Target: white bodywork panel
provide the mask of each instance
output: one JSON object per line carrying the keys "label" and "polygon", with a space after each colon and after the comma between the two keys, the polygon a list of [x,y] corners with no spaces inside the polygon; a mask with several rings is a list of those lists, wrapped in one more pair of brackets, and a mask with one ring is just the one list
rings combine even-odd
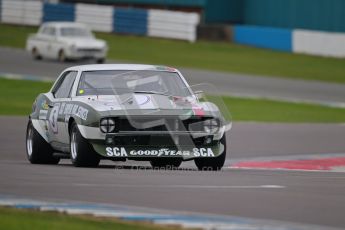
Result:
{"label": "white bodywork panel", "polygon": [[[106,57],[108,47],[105,41],[97,39],[93,36],[87,37],[72,37],[62,36],[60,32],[61,28],[80,28],[84,29],[89,30],[85,25],[77,23],[67,22],[50,22],[42,24],[37,34],[33,34],[29,36],[27,40],[26,47],[27,51],[31,53],[35,48],[38,53],[41,57],[48,58],[57,59],[60,51],[63,51],[66,58],[74,59],[78,59],[86,57],[91,57],[101,59]],[[47,27],[55,29],[55,34],[51,35],[43,33],[44,28],[48,28]]]}

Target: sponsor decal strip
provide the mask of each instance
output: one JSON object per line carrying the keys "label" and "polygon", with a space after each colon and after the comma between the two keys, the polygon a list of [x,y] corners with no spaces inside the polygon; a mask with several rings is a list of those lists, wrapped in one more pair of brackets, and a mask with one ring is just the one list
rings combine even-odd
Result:
{"label": "sponsor decal strip", "polygon": [[39,113],[39,119],[42,120],[46,120],[47,119],[48,111],[46,110],[40,110]]}
{"label": "sponsor decal strip", "polygon": [[88,119],[87,118],[88,112],[88,110],[83,107],[76,104],[64,103],[57,103],[54,105],[54,108],[56,104],[57,108],[58,106],[58,114],[61,115],[75,115],[84,120]]}
{"label": "sponsor decal strip", "polygon": [[76,104],[64,103],[65,102],[61,103],[55,103],[49,115],[49,124],[52,131],[56,134],[58,133],[58,126],[57,124],[59,115],[65,115],[65,121],[67,121],[71,115],[74,115],[86,121],[88,113],[88,110],[83,107]]}
{"label": "sponsor decal strip", "polygon": [[124,147],[106,147],[106,155],[110,157],[138,157],[142,156],[161,157],[175,157],[179,156],[184,157],[215,157],[215,155],[211,148],[194,148],[191,150],[175,150],[166,148],[156,149],[134,150],[129,150]]}
{"label": "sponsor decal strip", "polygon": [[194,113],[194,115],[199,116],[204,116],[205,114],[205,112],[203,108],[201,107],[192,107],[192,109]]}

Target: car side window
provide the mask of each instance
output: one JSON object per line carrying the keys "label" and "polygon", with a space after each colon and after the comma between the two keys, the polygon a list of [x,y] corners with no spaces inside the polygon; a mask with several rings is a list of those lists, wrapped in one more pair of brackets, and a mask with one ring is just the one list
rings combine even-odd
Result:
{"label": "car side window", "polygon": [[53,89],[53,93],[56,99],[57,98],[66,98],[70,97],[71,89],[72,91],[73,84],[77,75],[77,73],[76,71],[73,71],[65,73],[61,80],[59,82],[57,86]]}
{"label": "car side window", "polygon": [[56,29],[54,27],[50,27],[49,34],[51,36],[56,36]]}
{"label": "car side window", "polygon": [[56,29],[53,27],[49,26],[45,26],[40,33],[46,35],[51,36],[55,36],[56,34]]}
{"label": "car side window", "polygon": [[44,26],[39,32],[39,34],[43,34],[46,35],[48,30],[47,26]]}

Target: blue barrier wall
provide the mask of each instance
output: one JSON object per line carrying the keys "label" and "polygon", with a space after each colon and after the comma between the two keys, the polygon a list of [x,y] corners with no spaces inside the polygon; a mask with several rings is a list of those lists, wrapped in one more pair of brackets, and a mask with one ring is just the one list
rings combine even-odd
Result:
{"label": "blue barrier wall", "polygon": [[56,21],[74,21],[75,19],[75,5],[73,4],[56,4],[44,3],[43,10],[43,22]]}
{"label": "blue barrier wall", "polygon": [[204,13],[203,18],[205,23],[241,23],[243,22],[244,12],[244,7],[245,1],[233,0],[208,0],[206,5],[204,8]]}
{"label": "blue barrier wall", "polygon": [[113,31],[117,33],[135,34],[140,35],[145,35],[147,34],[148,14],[148,10],[128,8],[130,9],[124,8],[116,8],[114,14],[113,18],[114,20],[113,24],[114,26]]}
{"label": "blue barrier wall", "polygon": [[170,6],[175,6],[194,7],[202,7],[206,5],[207,0],[97,0],[98,3],[105,4],[115,4],[119,3],[126,4],[130,4],[149,5]]}
{"label": "blue barrier wall", "polygon": [[244,24],[271,27],[296,28],[301,28],[315,30],[322,30],[336,32],[345,32],[345,0],[97,0],[92,2],[112,4],[127,4],[131,6],[144,6],[149,7],[156,6],[167,9],[186,8],[197,9],[203,12],[203,22],[208,23],[229,23]]}
{"label": "blue barrier wall", "polygon": [[315,30],[320,30],[336,32],[345,32],[345,0],[245,0],[243,24],[248,24],[262,26],[292,28],[299,28]]}
{"label": "blue barrier wall", "polygon": [[254,46],[262,48],[266,48],[284,51],[292,52],[292,30],[286,29],[273,28],[265,27],[247,26],[235,25],[234,28],[234,42],[236,43]]}

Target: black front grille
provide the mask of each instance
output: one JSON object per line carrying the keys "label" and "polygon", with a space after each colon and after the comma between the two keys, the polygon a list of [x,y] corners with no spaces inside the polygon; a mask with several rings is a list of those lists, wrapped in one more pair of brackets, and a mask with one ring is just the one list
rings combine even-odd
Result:
{"label": "black front grille", "polygon": [[[191,145],[200,146],[205,146],[205,139],[209,137],[208,136],[196,138],[194,139],[189,136],[179,136],[175,137],[168,135],[142,135],[138,136],[134,135],[135,136],[114,136],[112,137],[113,141],[113,144],[119,146],[131,146],[129,147],[138,146],[144,146],[167,147],[176,147],[176,144],[182,146],[193,146]],[[208,145],[212,145],[215,143],[211,143]]]}
{"label": "black front grille", "polygon": [[[204,121],[213,117],[200,117],[192,116],[185,119],[171,116],[163,117],[145,117],[141,116],[139,117],[133,116],[129,119],[126,117],[112,117],[115,121],[115,132],[109,135],[113,138],[113,142],[115,145],[130,146],[175,146],[176,144],[182,146],[204,146],[207,138],[212,137],[203,135],[201,136],[194,137],[188,132],[204,132],[203,120]],[[213,142],[208,145],[214,144]]]}
{"label": "black front grille", "polygon": [[179,131],[184,132],[188,131],[192,128],[193,131],[203,131],[203,126],[201,122],[211,117],[190,117],[186,119],[182,119],[177,117],[166,117],[154,118],[132,117],[128,119],[127,117],[121,118],[116,118],[116,132],[127,131]]}
{"label": "black front grille", "polygon": [[80,48],[76,50],[79,52],[100,52],[101,50],[102,49],[94,48]]}

